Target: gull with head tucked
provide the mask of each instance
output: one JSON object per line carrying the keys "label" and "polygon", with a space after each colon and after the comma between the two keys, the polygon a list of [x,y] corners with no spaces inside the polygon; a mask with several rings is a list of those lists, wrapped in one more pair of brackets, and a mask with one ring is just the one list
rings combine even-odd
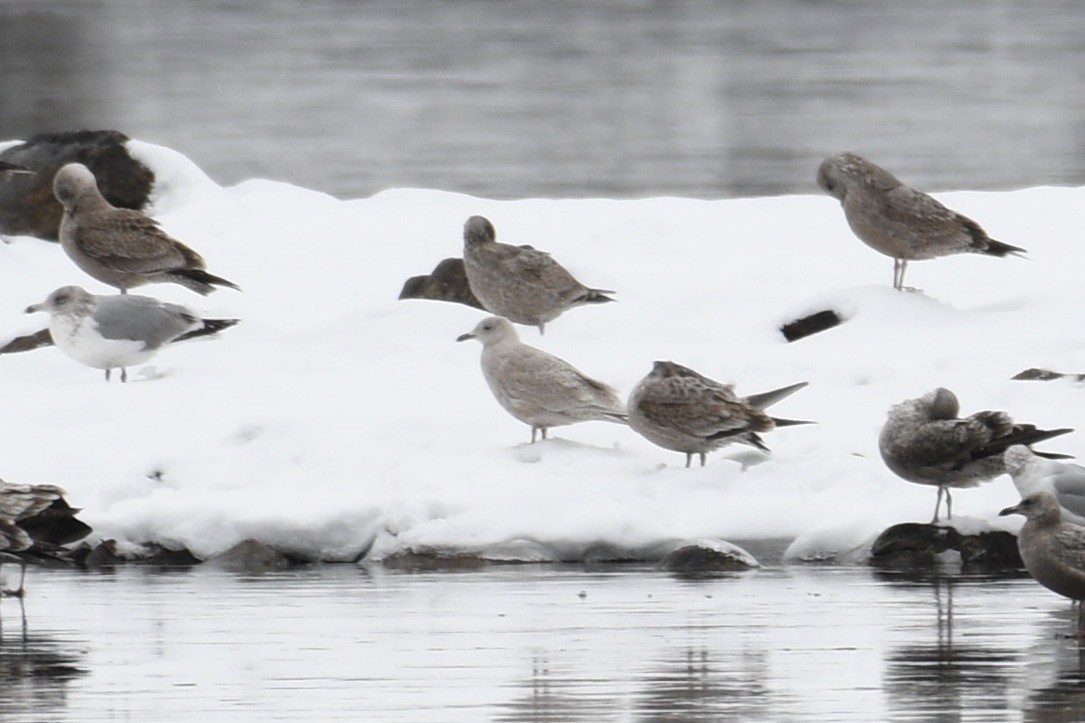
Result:
{"label": "gull with head tucked", "polygon": [[1022,254],[1026,250],[993,239],[973,220],[948,208],[932,197],[903,183],[887,171],[855,153],[841,152],[826,157],[818,170],[817,183],[824,191],[840,201],[848,224],[857,237],[873,249],[894,259],[894,288],[902,291],[904,274],[910,260],[930,259],[957,253],[975,253],[999,257]]}
{"label": "gull with head tucked", "polygon": [[489,220],[481,216],[471,216],[464,226],[464,267],[471,290],[487,311],[520,324],[537,326],[544,334],[545,324],[569,309],[581,305],[610,302],[613,291],[589,288],[583,285],[547,253],[527,246],[515,246],[497,242],[495,229]]}
{"label": "gull with head tucked", "polygon": [[593,420],[626,423],[626,410],[616,391],[607,384],[588,377],[564,360],[521,342],[512,323],[501,317],[488,317],[477,324],[473,331],[458,336],[457,341],[475,339],[482,343],[481,365],[484,377],[499,404],[515,418],[532,427],[531,443],[535,443],[537,434],[546,440],[548,428]]}
{"label": "gull with head tucked", "polygon": [[195,251],[165,233],[156,221],[139,211],[114,207],[100,193],[93,173],[83,164],[69,162],[58,171],[53,182],[54,194],[64,208],[59,230],[61,247],[77,266],[92,277],[118,289],[123,295],[131,288],[150,283],[176,283],[203,295],[213,292],[216,285],[239,289],[235,283],[206,272],[204,259]]}
{"label": "gull with head tucked", "polygon": [[705,466],[707,453],[734,442],[743,443],[767,452],[768,448],[758,434],[778,427],[812,423],[772,417],[763,410],[806,386],[806,381],[771,391],[740,398],[734,391],[733,385],[719,383],[681,365],[668,361],[655,361],[651,372],[635,387],[628,401],[630,426],[651,442],[666,449],[686,453],[686,468],[691,466],[693,454],[699,454],[701,467]]}
{"label": "gull with head tucked", "polygon": [[[947,519],[952,519],[950,488],[970,488],[990,480],[1006,472],[1003,454],[1012,445],[1031,445],[1074,430],[1067,428],[1044,430],[1030,424],[1016,424],[1007,413],[999,411],[981,411],[964,418],[959,418],[960,404],[953,391],[940,387],[918,398],[904,401],[891,407],[879,437],[879,451],[887,467],[906,481],[939,487],[932,524],[939,522],[939,511],[943,495],[946,500]],[[1037,453],[1049,458],[1066,457],[1055,453]]]}
{"label": "gull with head tucked", "polygon": [[186,307],[139,295],[94,295],[77,286],[66,286],[53,291],[44,302],[27,307],[26,313],[45,312],[50,313],[49,331],[55,344],[68,356],[88,366],[105,370],[105,380],[109,381],[112,369],[121,368],[121,382],[127,381],[126,367],[149,360],[166,344],[186,335],[193,335],[209,324],[213,332],[234,324],[236,320],[204,320]]}

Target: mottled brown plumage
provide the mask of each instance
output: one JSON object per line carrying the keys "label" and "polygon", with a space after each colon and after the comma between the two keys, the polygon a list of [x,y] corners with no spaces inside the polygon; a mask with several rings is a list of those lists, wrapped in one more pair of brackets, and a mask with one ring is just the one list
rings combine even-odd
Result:
{"label": "mottled brown plumage", "polygon": [[59,170],[54,179],[54,194],[65,208],[58,233],[62,248],[78,267],[93,277],[126,293],[128,289],[151,283],[176,283],[204,295],[208,294],[218,285],[238,289],[237,284],[206,272],[204,259],[196,252],[162,231],[157,221],[136,210],[115,208],[103,197],[90,170],[80,163],[69,163]]}
{"label": "mottled brown plumage", "polygon": [[948,208],[930,196],[903,183],[887,171],[855,153],[841,152],[830,156],[821,164],[817,176],[818,186],[841,202],[848,224],[859,239],[872,248],[894,259],[894,288],[901,289],[908,261],[934,258],[957,253],[976,253],[1000,257],[1024,253],[1024,249],[994,240],[973,220]]}
{"label": "mottled brown plumage", "polygon": [[16,589],[2,591],[7,595],[22,596],[27,564],[63,559],[62,546],[81,539],[91,532],[91,527],[74,517],[79,511],[70,507],[64,498],[64,490],[52,485],[22,485],[0,481],[0,565],[7,563],[19,564],[21,571],[20,583]]}

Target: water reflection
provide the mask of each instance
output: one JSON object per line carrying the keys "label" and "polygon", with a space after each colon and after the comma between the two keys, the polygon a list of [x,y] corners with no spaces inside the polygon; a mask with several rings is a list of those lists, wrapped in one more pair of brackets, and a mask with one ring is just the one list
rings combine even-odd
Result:
{"label": "water reflection", "polygon": [[[31,631],[22,600],[10,600],[18,608],[17,625],[12,625],[10,618],[2,622],[8,623],[0,632],[0,718],[7,720],[9,716],[19,716],[29,720],[48,720],[64,712],[67,707],[69,688],[72,681],[88,672],[83,666],[85,647],[80,643]],[[5,605],[9,612],[12,605]]]}

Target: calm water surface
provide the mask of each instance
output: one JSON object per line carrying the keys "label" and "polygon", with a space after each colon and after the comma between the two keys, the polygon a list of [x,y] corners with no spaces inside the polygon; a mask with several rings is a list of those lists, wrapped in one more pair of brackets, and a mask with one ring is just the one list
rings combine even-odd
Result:
{"label": "calm water surface", "polygon": [[818,161],[835,149],[861,151],[915,184],[932,190],[1085,183],[1085,15],[1078,0],[919,0],[912,2],[825,0],[546,0],[261,0],[0,0],[0,140],[81,127],[110,127],[181,150],[223,184],[255,176],[287,180],[344,197],[361,197],[393,186],[440,188],[490,197],[683,195],[703,198],[817,191],[813,180]]}
{"label": "calm water surface", "polygon": [[0,647],[0,715],[5,721],[170,720],[589,721],[1076,720],[1085,710],[1085,681],[1079,644],[1061,636],[1073,627],[1070,605],[1027,579],[962,579],[932,583],[880,578],[867,569],[775,568],[714,580],[690,581],[647,569],[516,566],[465,573],[375,573],[342,564],[250,578],[205,568],[167,573],[128,568],[110,574],[34,571],[23,621],[17,600],[2,601],[3,635]]}

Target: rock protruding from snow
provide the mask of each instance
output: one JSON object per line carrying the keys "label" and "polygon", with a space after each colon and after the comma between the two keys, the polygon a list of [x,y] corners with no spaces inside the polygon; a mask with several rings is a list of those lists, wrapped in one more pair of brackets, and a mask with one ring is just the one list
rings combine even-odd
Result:
{"label": "rock protruding from snow", "polygon": [[747,551],[723,540],[701,539],[686,542],[663,557],[659,564],[660,569],[686,576],[709,576],[722,573],[740,572],[760,567],[759,562]]}
{"label": "rock protruding from snow", "polygon": [[1016,544],[1016,538],[1008,532],[996,530],[963,533],[954,527],[924,523],[901,523],[887,529],[874,541],[871,552],[871,564],[882,568],[912,572],[957,571],[968,572],[1019,569],[1023,566]]}

